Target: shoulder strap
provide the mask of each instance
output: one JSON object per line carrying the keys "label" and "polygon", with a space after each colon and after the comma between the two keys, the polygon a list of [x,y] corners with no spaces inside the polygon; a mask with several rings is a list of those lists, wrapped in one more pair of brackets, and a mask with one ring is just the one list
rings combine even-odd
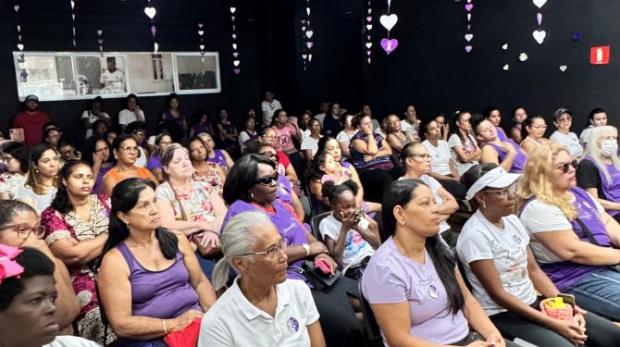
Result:
{"label": "shoulder strap", "polygon": [[594,237],[590,230],[587,227],[579,218],[576,218],[575,221],[576,222],[578,223],[584,233],[588,238],[590,242],[591,243],[598,246],[601,246],[598,242]]}

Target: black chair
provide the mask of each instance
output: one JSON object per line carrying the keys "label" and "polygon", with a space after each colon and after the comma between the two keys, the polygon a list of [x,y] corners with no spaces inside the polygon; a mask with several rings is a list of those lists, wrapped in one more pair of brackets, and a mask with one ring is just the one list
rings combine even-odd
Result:
{"label": "black chair", "polygon": [[380,329],[378,323],[377,323],[369,303],[364,296],[362,289],[362,283],[360,280],[358,283],[358,287],[360,295],[360,301],[362,310],[364,317],[364,326],[369,343],[369,346],[374,347],[384,347],[383,339],[380,333]]}
{"label": "black chair", "polygon": [[311,228],[314,235],[319,241],[323,242],[323,238],[320,232],[319,226],[321,221],[326,217],[330,215],[332,211],[328,211],[317,215],[312,217],[310,221]]}

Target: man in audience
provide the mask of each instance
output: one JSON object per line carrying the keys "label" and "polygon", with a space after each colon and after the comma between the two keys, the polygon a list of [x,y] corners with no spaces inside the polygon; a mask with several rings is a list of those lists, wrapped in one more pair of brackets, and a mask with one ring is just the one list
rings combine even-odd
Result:
{"label": "man in audience", "polygon": [[606,111],[601,108],[595,108],[590,111],[588,119],[588,123],[589,123],[588,127],[584,129],[580,135],[579,139],[583,147],[585,148],[589,137],[590,130],[595,127],[607,125],[607,118]]}
{"label": "man in audience", "polygon": [[320,104],[319,109],[320,113],[317,114],[313,117],[318,120],[319,120],[321,124],[321,128],[323,128],[323,124],[325,117],[326,114],[329,109],[329,103],[325,101]]}
{"label": "man in audience", "polygon": [[274,99],[274,93],[270,90],[265,91],[265,100],[261,103],[263,127],[269,126],[271,123],[273,115],[275,111],[283,108],[281,104],[278,100]]}
{"label": "man in audience", "polygon": [[46,123],[51,121],[48,114],[38,109],[39,104],[37,95],[29,95],[25,98],[24,105],[24,110],[16,115],[15,116],[12,125],[12,129],[22,129],[24,137],[24,143],[31,146],[42,142],[43,138],[43,128]]}

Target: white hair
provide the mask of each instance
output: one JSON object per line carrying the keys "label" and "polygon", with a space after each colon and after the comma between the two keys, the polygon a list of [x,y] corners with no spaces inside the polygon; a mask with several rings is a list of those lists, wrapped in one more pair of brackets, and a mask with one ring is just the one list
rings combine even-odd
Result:
{"label": "white hair", "polygon": [[224,257],[218,261],[215,266],[212,278],[212,283],[214,290],[218,290],[226,286],[229,278],[229,273],[232,266],[233,258],[250,253],[251,253],[258,240],[255,230],[271,226],[275,227],[268,216],[264,212],[254,211],[239,214],[229,219],[222,232],[221,243],[222,250]]}
{"label": "white hair", "polygon": [[[607,125],[604,126],[592,127],[589,134],[584,156],[589,156],[595,163],[598,170],[602,172],[606,179],[609,185],[612,183],[608,169],[606,164],[601,161],[601,150],[598,141],[600,137],[610,135],[617,136],[618,132],[617,128]],[[614,166],[617,170],[620,170],[620,160],[617,153],[612,153],[610,157]]]}

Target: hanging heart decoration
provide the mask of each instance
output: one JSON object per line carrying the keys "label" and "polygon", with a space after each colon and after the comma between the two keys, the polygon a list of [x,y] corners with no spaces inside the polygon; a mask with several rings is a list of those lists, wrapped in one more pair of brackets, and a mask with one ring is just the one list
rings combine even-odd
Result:
{"label": "hanging heart decoration", "polygon": [[197,32],[199,36],[199,48],[200,48],[199,52],[203,58],[202,59],[203,63],[204,62],[205,48],[203,34],[204,36],[204,30],[202,29],[203,25],[204,24],[200,22],[196,24],[198,28]]}
{"label": "hanging heart decoration", "polygon": [[470,53],[473,49],[473,44],[472,46],[471,42],[474,36],[471,30],[472,26],[471,25],[471,20],[472,16],[471,11],[473,10],[474,6],[471,2],[471,0],[467,0],[467,4],[464,5],[464,6],[466,13],[467,21],[466,30],[467,28],[466,33],[464,37],[466,41],[465,49],[466,53]]}
{"label": "hanging heart decoration", "polygon": [[151,0],[147,0],[147,5],[144,9],[144,13],[149,17],[151,23],[150,30],[152,35],[153,41],[153,49],[154,53],[157,53],[159,49],[159,46],[157,42],[157,30],[156,26],[154,22],[154,17],[156,16],[157,12],[156,8],[151,5]]}
{"label": "hanging heart decoration", "polygon": [[398,21],[398,18],[396,14],[392,14],[390,15],[382,15],[380,18],[380,22],[383,26],[385,28],[389,31],[395,26]]}
{"label": "hanging heart decoration", "polygon": [[567,66],[565,65],[561,65],[559,68],[561,72],[565,72],[567,70]]}
{"label": "hanging heart decoration", "polygon": [[150,19],[153,19],[155,16],[157,12],[155,8],[148,6],[150,7],[145,7],[144,12]]}
{"label": "hanging heart decoration", "polygon": [[239,75],[241,71],[241,69],[237,68],[236,68],[233,70],[236,75]]}
{"label": "hanging heart decoration", "polygon": [[368,31],[372,30],[373,27],[372,24],[368,24],[367,23],[366,28]]}
{"label": "hanging heart decoration", "polygon": [[510,65],[506,64],[503,66],[503,70],[508,71],[509,70],[509,66]]}
{"label": "hanging heart decoration", "polygon": [[70,0],[71,13],[72,21],[72,28],[73,38],[72,42],[75,49],[76,47],[76,35],[75,16],[75,10],[74,12],[75,6],[75,2],[72,0]]}
{"label": "hanging heart decoration", "polygon": [[21,43],[17,44],[18,49],[21,51],[23,51],[24,47],[25,46]]}
{"label": "hanging heart decoration", "polygon": [[371,31],[373,27],[372,23],[373,19],[372,14],[372,1],[368,0],[367,6],[368,14],[365,19],[366,23],[365,27],[366,31],[366,36],[367,40],[365,44],[367,57],[366,59],[368,64],[370,64],[372,60],[371,61],[371,56],[372,52],[371,49],[372,45],[371,36]]}
{"label": "hanging heart decoration", "polygon": [[546,36],[546,32],[542,28],[543,18],[543,14],[541,13],[542,9],[542,7],[546,4],[547,0],[533,0],[534,5],[538,7],[539,9],[536,15],[537,28],[533,33],[534,39],[540,44],[542,44]]}
{"label": "hanging heart decoration", "polygon": [[521,62],[525,62],[529,58],[527,54],[525,53],[521,53],[519,57],[519,59]]}
{"label": "hanging heart decoration", "polygon": [[383,38],[380,42],[381,46],[388,55],[392,53],[397,47],[399,43],[397,39],[395,39]]}
{"label": "hanging heart decoration", "polygon": [[534,5],[535,5],[539,8],[541,8],[546,4],[547,0],[533,0]]}
{"label": "hanging heart decoration", "polygon": [[506,42],[503,46],[502,44],[502,49],[505,50],[509,49],[508,48],[508,44]]}
{"label": "hanging heart decoration", "polygon": [[239,57],[239,53],[238,52],[234,52],[233,55],[234,58],[238,58]]}
{"label": "hanging heart decoration", "polygon": [[391,13],[391,0],[387,0],[387,14],[383,14],[380,18],[380,22],[385,29],[387,29],[387,38],[383,38],[380,42],[381,46],[385,52],[389,55],[396,49],[399,43],[397,39],[392,39],[390,33],[398,21],[398,15]]}
{"label": "hanging heart decoration", "polygon": [[238,60],[234,60],[233,63],[234,66],[236,67],[240,65],[240,61]]}
{"label": "hanging heart decoration", "polygon": [[469,33],[470,34],[466,34],[465,37],[465,38],[468,42],[472,40],[473,38],[473,34]]}
{"label": "hanging heart decoration", "polygon": [[308,41],[307,43],[306,41],[306,47],[309,49],[311,49],[313,45],[313,42],[312,41]]}
{"label": "hanging heart decoration", "polygon": [[233,14],[236,12],[236,7],[230,7],[230,11],[232,15]]}
{"label": "hanging heart decoration", "polygon": [[[20,19],[19,14],[20,6],[21,5],[17,4],[12,8],[14,8],[16,19],[17,38],[18,38],[17,48],[21,51],[25,50],[24,49],[24,45],[22,41],[21,30]],[[21,71],[26,74],[26,72],[25,68]],[[26,82],[23,79],[22,82]]]}
{"label": "hanging heart decoration", "polygon": [[311,30],[307,30],[305,33],[306,35],[309,39],[312,38],[313,34],[313,31]]}
{"label": "hanging heart decoration", "polygon": [[157,42],[154,42],[154,53],[156,53],[157,54],[159,50],[159,46]]}
{"label": "hanging heart decoration", "polygon": [[533,36],[536,41],[540,44],[542,44],[544,41],[546,37],[546,31],[542,30],[537,30],[533,32]]}
{"label": "hanging heart decoration", "polygon": [[372,42],[367,42],[366,45],[366,46],[369,50],[372,46]]}
{"label": "hanging heart decoration", "polygon": [[464,48],[467,53],[469,53],[473,50],[473,46],[471,45],[466,45],[465,48]]}
{"label": "hanging heart decoration", "polygon": [[97,41],[99,45],[99,49],[101,57],[103,57],[103,43],[104,41],[102,36],[103,32],[103,30],[99,29],[95,32],[97,32],[98,39]]}
{"label": "hanging heart decoration", "polygon": [[311,7],[310,0],[306,0],[305,14],[301,14],[302,17],[304,17],[301,21],[301,28],[302,54],[301,54],[304,72],[307,70],[307,66],[311,59],[312,55],[311,50],[313,46],[313,42],[312,39],[314,35],[314,32],[311,26]]}
{"label": "hanging heart decoration", "polygon": [[233,58],[233,72],[237,75],[239,75],[241,71],[238,67],[241,62],[239,58],[240,55],[238,51],[238,36],[236,32],[236,27],[235,23],[236,17],[235,12],[236,14],[237,8],[231,6],[229,10],[231,14],[232,34],[231,32],[233,50],[232,54]]}
{"label": "hanging heart decoration", "polygon": [[469,3],[465,5],[465,8],[467,12],[471,12],[473,8],[474,5],[470,3]]}
{"label": "hanging heart decoration", "polygon": [[14,11],[17,13],[18,11],[19,13],[20,7],[19,5],[15,5],[14,7]]}

